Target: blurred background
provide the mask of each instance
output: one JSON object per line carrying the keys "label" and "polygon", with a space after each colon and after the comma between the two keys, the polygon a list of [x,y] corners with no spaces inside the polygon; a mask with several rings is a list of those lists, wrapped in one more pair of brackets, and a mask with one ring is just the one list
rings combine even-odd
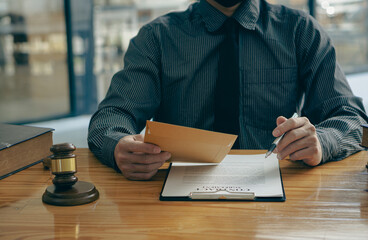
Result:
{"label": "blurred background", "polygon": [[[123,68],[123,58],[131,38],[136,35],[141,26],[166,12],[186,9],[191,1],[185,0],[36,0],[0,0],[0,122],[50,127],[54,129],[54,143],[65,142],[72,142],[78,147],[87,147],[86,139],[89,119],[105,95],[114,73]],[[363,98],[367,110],[368,106],[368,0],[268,0],[272,3],[281,4],[304,11],[315,17],[330,35],[336,47],[338,60],[345,72],[355,94]]]}

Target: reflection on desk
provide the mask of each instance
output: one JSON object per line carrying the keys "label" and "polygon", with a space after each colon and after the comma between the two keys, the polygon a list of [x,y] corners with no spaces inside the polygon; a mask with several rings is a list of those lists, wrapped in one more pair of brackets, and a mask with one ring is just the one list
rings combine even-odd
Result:
{"label": "reflection on desk", "polygon": [[[159,196],[167,170],[163,167],[151,181],[130,181],[99,162],[88,149],[78,149],[76,153],[78,171],[76,175],[80,180],[94,183],[100,192],[100,198],[94,202],[86,205],[70,207],[60,207],[43,204],[41,197],[47,186],[51,184],[52,175],[39,164],[0,181],[0,239],[76,239],[81,238],[108,239],[276,239],[302,238],[307,239],[368,239],[368,174],[365,166],[368,159],[368,152],[360,152],[340,162],[332,162],[318,167],[312,168],[300,163],[285,161],[280,162],[287,202],[160,202]],[[233,153],[240,154],[262,153],[262,151],[237,150]]]}

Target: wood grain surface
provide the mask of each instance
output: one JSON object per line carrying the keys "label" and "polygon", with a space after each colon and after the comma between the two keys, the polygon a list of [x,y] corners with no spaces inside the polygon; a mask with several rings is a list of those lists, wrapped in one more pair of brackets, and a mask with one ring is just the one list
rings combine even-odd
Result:
{"label": "wood grain surface", "polygon": [[[365,166],[368,160],[368,152],[360,152],[342,161],[328,163],[321,166],[312,168],[300,163],[290,162],[286,160],[280,161],[282,175],[286,196],[286,202],[159,202],[159,196],[167,170],[165,165],[151,181],[130,181],[99,162],[88,149],[77,149],[77,177],[82,181],[92,182],[100,192],[100,198],[96,201],[86,205],[70,207],[60,207],[47,205],[42,202],[41,197],[47,186],[51,184],[52,175],[39,164],[0,181],[0,239],[175,239],[345,239],[368,239],[368,174]],[[237,153],[246,154],[259,153],[265,151],[233,151]]]}

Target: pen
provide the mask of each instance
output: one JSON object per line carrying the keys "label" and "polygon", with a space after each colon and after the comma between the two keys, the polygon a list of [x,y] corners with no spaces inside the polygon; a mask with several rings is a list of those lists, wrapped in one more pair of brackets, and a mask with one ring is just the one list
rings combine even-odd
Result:
{"label": "pen", "polygon": [[[271,154],[277,146],[279,142],[283,137],[285,134],[285,133],[275,139],[271,145],[265,156],[266,159],[269,155],[271,155]],[[291,118],[297,118],[298,116],[299,115],[295,112],[292,116]]]}

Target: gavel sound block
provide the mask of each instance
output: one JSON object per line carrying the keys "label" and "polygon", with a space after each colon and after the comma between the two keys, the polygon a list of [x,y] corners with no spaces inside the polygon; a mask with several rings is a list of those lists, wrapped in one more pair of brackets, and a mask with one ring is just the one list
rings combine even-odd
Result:
{"label": "gavel sound block", "polygon": [[70,206],[86,204],[97,200],[99,196],[99,192],[92,183],[80,181],[78,179],[74,174],[77,172],[76,167],[76,158],[74,152],[76,148],[73,144],[65,143],[53,145],[50,150],[53,154],[45,165],[50,167],[51,171],[55,176],[53,180],[53,185],[47,187],[42,197],[42,201],[48,204],[60,206]]}

